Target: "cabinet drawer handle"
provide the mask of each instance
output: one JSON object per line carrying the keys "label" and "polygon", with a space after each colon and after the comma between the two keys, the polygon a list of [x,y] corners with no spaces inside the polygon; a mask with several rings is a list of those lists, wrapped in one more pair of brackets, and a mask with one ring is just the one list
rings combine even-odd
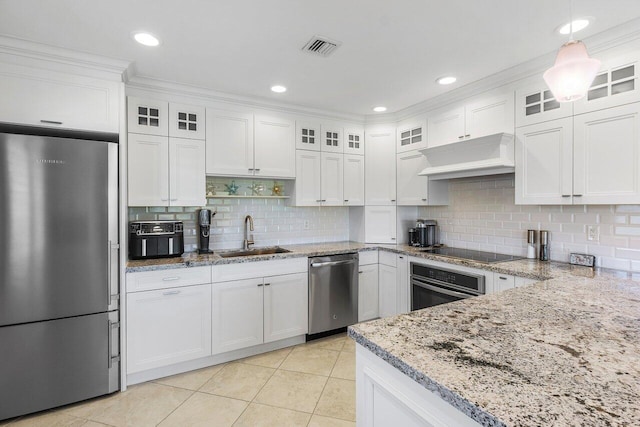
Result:
{"label": "cabinet drawer handle", "polygon": [[464,138],[463,134],[462,136],[457,137],[460,139],[464,139]]}
{"label": "cabinet drawer handle", "polygon": [[264,286],[269,286],[272,284],[268,283],[265,283]]}
{"label": "cabinet drawer handle", "polygon": [[163,292],[163,295],[166,296],[176,295],[180,293],[182,291],[178,290],[175,290],[171,291]]}
{"label": "cabinet drawer handle", "polygon": [[256,286],[261,287],[263,286],[263,284],[259,284]]}
{"label": "cabinet drawer handle", "polygon": [[165,281],[175,281],[180,279],[179,275],[174,277],[166,277],[161,280]]}
{"label": "cabinet drawer handle", "polygon": [[465,138],[469,138],[470,136],[470,134],[466,134],[465,137]]}
{"label": "cabinet drawer handle", "polygon": [[40,120],[41,123],[50,124],[61,125],[64,123],[60,121],[46,120]]}
{"label": "cabinet drawer handle", "polygon": [[503,276],[499,276],[499,279],[502,280],[507,280],[507,278]]}

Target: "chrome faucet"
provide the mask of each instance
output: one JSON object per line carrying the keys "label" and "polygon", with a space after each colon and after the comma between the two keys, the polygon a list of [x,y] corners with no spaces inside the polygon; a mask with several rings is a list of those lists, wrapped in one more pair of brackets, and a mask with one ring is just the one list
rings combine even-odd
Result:
{"label": "chrome faucet", "polygon": [[250,231],[254,231],[254,226],[253,219],[250,214],[245,217],[244,224],[245,239],[243,241],[243,248],[244,250],[248,250],[250,245],[254,244],[253,236],[251,234],[251,239],[249,239],[249,237],[247,229],[247,222],[249,223]]}

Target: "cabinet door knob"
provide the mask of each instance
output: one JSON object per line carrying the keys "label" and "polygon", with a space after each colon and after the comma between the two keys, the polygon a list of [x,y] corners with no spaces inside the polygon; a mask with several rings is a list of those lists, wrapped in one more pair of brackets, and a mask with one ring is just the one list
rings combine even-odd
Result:
{"label": "cabinet door knob", "polygon": [[470,136],[470,134],[466,134],[465,137],[465,138],[469,138]]}
{"label": "cabinet door knob", "polygon": [[567,195],[563,194],[562,197],[565,198],[571,197],[571,195]]}
{"label": "cabinet door knob", "polygon": [[392,199],[391,202],[396,202],[396,200],[394,199]]}
{"label": "cabinet door knob", "polygon": [[462,135],[457,138],[461,139],[464,139],[464,136]]}
{"label": "cabinet door knob", "polygon": [[396,238],[392,237],[391,236],[391,240],[396,240]]}
{"label": "cabinet door knob", "polygon": [[261,287],[263,286],[263,284],[259,284],[256,286]]}
{"label": "cabinet door knob", "polygon": [[359,274],[362,274],[364,272],[362,271],[358,271]]}
{"label": "cabinet door knob", "polygon": [[260,172],[260,168],[256,168],[252,170],[255,170],[253,171],[257,173]]}
{"label": "cabinet door knob", "polygon": [[422,201],[426,202],[427,200],[428,199],[425,198],[421,199]]}
{"label": "cabinet door knob", "polygon": [[502,280],[507,280],[507,278],[503,276],[499,276],[499,279]]}
{"label": "cabinet door knob", "polygon": [[580,194],[575,194],[572,196],[577,197],[581,197],[584,195]]}
{"label": "cabinet door knob", "polygon": [[344,202],[349,202],[349,200],[347,199],[345,199]]}
{"label": "cabinet door knob", "polygon": [[249,168],[248,171],[251,171],[249,172],[256,170],[252,168]]}
{"label": "cabinet door knob", "polygon": [[268,283],[265,283],[264,286],[269,286],[272,284]]}

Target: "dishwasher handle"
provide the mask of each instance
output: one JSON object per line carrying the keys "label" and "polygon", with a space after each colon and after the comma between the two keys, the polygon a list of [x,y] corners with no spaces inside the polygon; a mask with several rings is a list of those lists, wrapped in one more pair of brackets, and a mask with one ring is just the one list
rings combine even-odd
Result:
{"label": "dishwasher handle", "polygon": [[352,259],[348,260],[334,261],[315,263],[315,262],[310,264],[311,268],[316,268],[328,266],[342,265],[349,264],[353,264],[358,260]]}

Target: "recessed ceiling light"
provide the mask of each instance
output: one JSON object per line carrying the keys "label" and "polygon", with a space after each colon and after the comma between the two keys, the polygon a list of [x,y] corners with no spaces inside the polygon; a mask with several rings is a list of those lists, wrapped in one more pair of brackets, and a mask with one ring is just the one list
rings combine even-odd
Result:
{"label": "recessed ceiling light", "polygon": [[382,106],[376,106],[378,107],[374,107],[373,110],[375,112],[384,112],[388,109],[386,107]]}
{"label": "recessed ceiling light", "polygon": [[453,83],[456,82],[457,78],[453,76],[445,76],[437,79],[436,82],[441,85],[448,85]]}
{"label": "recessed ceiling light", "polygon": [[287,91],[287,88],[281,85],[275,85],[271,87],[271,91],[275,92],[276,93],[283,93]]}
{"label": "recessed ceiling light", "polygon": [[[579,18],[572,21],[573,28],[571,32],[575,33],[587,27],[594,19],[590,17],[582,17],[584,18]],[[556,30],[559,34],[566,35],[570,34],[570,29],[571,23],[567,23],[558,27]]]}
{"label": "recessed ceiling light", "polygon": [[134,39],[139,43],[146,46],[158,46],[160,43],[159,39],[153,35],[149,33],[145,32],[137,32],[133,34]]}

